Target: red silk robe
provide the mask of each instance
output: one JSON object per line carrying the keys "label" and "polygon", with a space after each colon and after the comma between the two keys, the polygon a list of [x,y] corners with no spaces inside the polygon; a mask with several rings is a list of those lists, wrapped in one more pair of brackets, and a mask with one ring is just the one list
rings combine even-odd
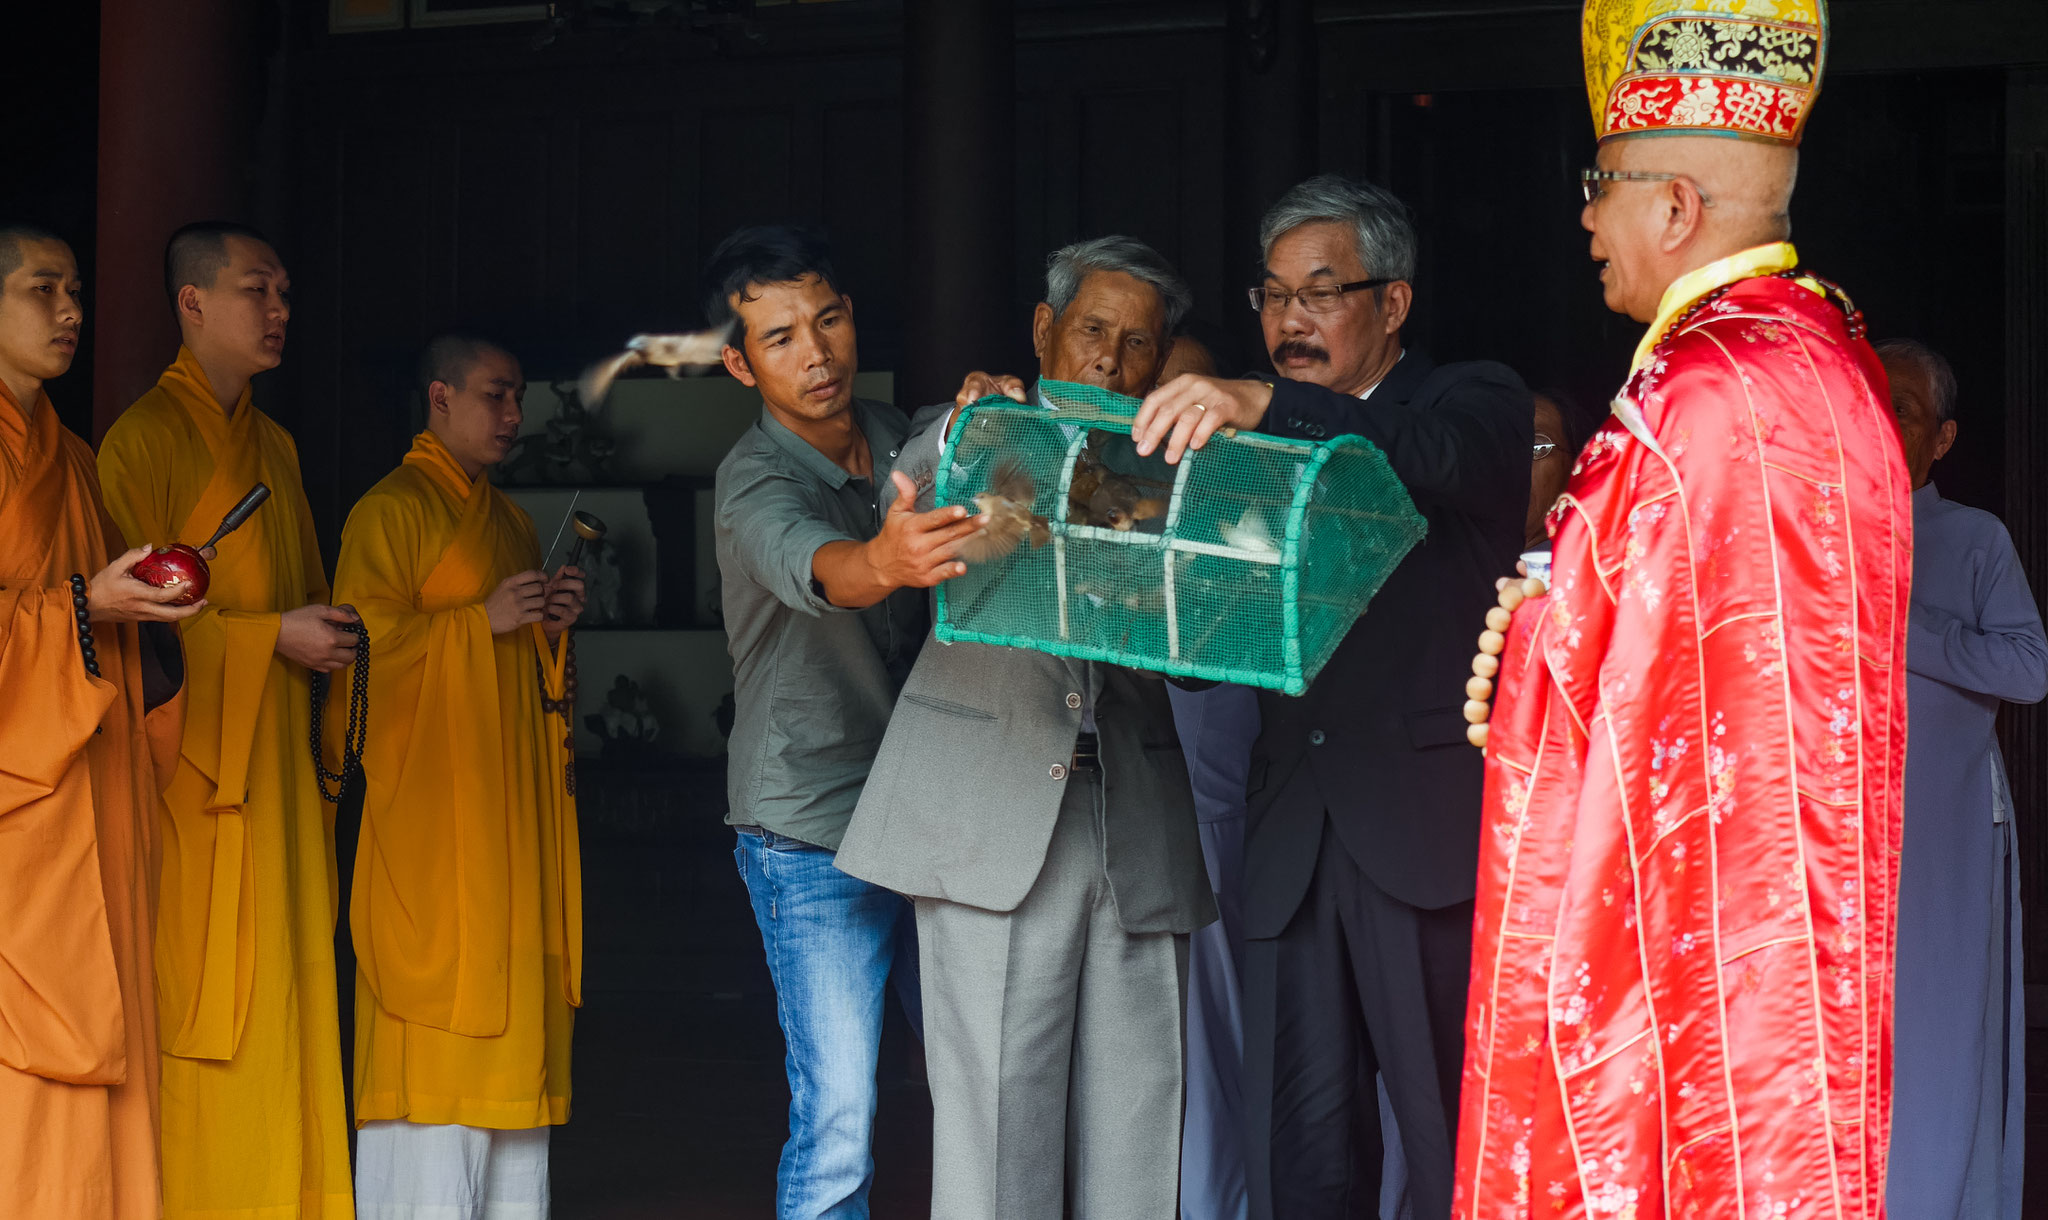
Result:
{"label": "red silk robe", "polygon": [[1783,244],[1746,252],[1679,281],[1653,334],[1711,288],[1734,285],[1641,354],[1611,418],[1591,439],[1552,518],[1554,589],[1516,612],[1502,666],[1489,748],[1454,1215],[1472,1220],[1514,1217],[1856,1218],[1881,1216],[1889,1118],[1891,968],[1905,740],[1905,649],[1910,577],[1910,490],[1883,374],[1867,342],[1849,337],[1843,313],[1811,284],[1768,276],[1797,257]]}

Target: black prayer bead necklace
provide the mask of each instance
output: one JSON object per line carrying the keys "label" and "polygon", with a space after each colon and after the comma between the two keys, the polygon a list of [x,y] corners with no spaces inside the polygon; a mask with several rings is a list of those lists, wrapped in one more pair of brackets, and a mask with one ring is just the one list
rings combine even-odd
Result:
{"label": "black prayer bead necklace", "polygon": [[577,669],[574,635],[565,633],[563,645],[568,650],[564,663],[564,694],[560,700],[549,698],[544,667],[540,657],[536,654],[536,673],[540,686],[544,713],[559,713],[571,726],[576,703],[577,681]]}
{"label": "black prayer bead necklace", "polygon": [[97,663],[93,632],[90,620],[89,600],[86,579],[82,574],[74,573],[69,578],[76,625],[84,666],[89,675],[95,678],[102,677]]}
{"label": "black prayer bead necklace", "polygon": [[338,804],[350,778],[360,774],[367,727],[369,640],[366,628],[360,623],[340,623],[335,626],[358,637],[342,752],[341,772],[329,772],[324,765],[323,740],[323,711],[328,691],[329,675],[317,672],[311,675],[311,705],[310,744],[321,794],[328,802]]}
{"label": "black prayer bead necklace", "polygon": [[577,691],[577,664],[574,632],[565,632],[561,646],[567,650],[564,660],[564,696],[558,700],[549,697],[545,672],[540,656],[536,653],[536,676],[540,688],[544,716],[550,714],[561,714],[565,727],[564,747],[569,751],[564,777],[566,795],[576,796],[576,784],[573,730]]}

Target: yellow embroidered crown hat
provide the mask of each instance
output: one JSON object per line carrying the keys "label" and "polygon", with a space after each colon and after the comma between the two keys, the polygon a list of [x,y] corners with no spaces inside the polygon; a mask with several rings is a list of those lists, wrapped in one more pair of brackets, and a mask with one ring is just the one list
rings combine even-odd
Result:
{"label": "yellow embroidered crown hat", "polygon": [[1581,19],[1586,82],[1598,139],[1662,133],[1719,134],[1796,145],[1821,82],[1827,35],[1826,0],[1586,0]]}

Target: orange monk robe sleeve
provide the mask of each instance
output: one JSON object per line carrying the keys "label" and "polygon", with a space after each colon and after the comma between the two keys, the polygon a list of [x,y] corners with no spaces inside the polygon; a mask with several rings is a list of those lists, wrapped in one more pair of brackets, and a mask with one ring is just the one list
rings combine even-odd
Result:
{"label": "orange monk robe sleeve", "polygon": [[[548,949],[561,957],[563,996],[572,1007],[582,1007],[583,911],[580,829],[573,793],[574,745],[569,719],[546,716],[541,734],[547,760],[548,794],[553,806],[552,862],[559,879],[559,911],[548,927],[559,930],[560,943],[550,940]],[[546,694],[550,700],[563,701],[567,693],[567,663],[573,643],[571,634],[565,632],[551,649],[547,646],[543,629],[537,624],[531,629],[541,643]]]}
{"label": "orange monk robe sleeve", "polygon": [[[172,819],[167,826],[166,856],[212,856],[215,885],[166,890],[159,912],[160,945],[199,947],[197,952],[158,952],[156,961],[165,1051],[182,1057],[232,1059],[245,1026],[254,970],[254,863],[242,814],[248,791],[248,773],[282,614],[209,607],[179,624],[185,670],[185,718],[178,771],[164,785],[196,783],[204,787],[198,818]],[[99,453],[98,468],[106,508],[131,546],[205,539],[179,539],[178,502],[196,502],[204,485],[174,457],[187,442],[155,425],[112,429]],[[238,870],[238,884],[221,883]]]}
{"label": "orange monk robe sleeve", "polygon": [[455,538],[445,520],[429,520],[428,488],[415,493],[379,490],[356,505],[344,531],[335,592],[362,615],[370,636],[370,690],[364,815],[351,896],[351,927],[359,968],[383,1010],[409,1022],[477,1038],[499,1035],[507,1023],[511,909],[506,777],[495,644],[482,598],[430,609],[420,597],[431,570]]}
{"label": "orange monk robe sleeve", "polygon": [[0,920],[0,1063],[42,1077],[76,1084],[113,1085],[125,1079],[123,1004],[113,953],[98,853],[93,790],[84,751],[118,693],[112,683],[88,676],[82,664],[69,588],[8,588],[0,593],[0,796],[0,890],[7,908]]}
{"label": "orange monk robe sleeve", "polygon": [[[313,516],[302,483],[295,482],[290,490],[297,501],[300,530],[299,547],[304,585],[310,603],[331,602],[331,595]],[[328,869],[327,890],[330,900],[329,922],[338,919],[340,886],[337,856],[330,852],[327,858]],[[322,808],[328,838],[331,842],[336,832],[337,804],[322,801]],[[346,694],[347,670],[330,676],[329,693],[337,689]],[[293,467],[298,468],[296,442],[288,439]],[[337,759],[329,759],[329,771],[335,771]]]}
{"label": "orange monk robe sleeve", "polygon": [[[192,693],[182,754],[214,783],[218,791],[211,805],[240,807],[246,797],[246,766],[282,613],[233,610],[211,605],[179,625],[185,654],[186,689]],[[182,523],[173,499],[196,500],[202,487],[178,488],[176,463],[163,457],[180,443],[170,435],[155,436],[152,430],[110,432],[98,463],[105,506],[131,546],[202,540],[177,538]],[[324,592],[326,585],[309,516],[301,549],[309,587]],[[304,502],[302,488],[290,490]]]}
{"label": "orange monk robe sleeve", "polygon": [[[328,582],[310,503],[305,494],[303,483],[295,483],[290,490],[296,500],[300,525],[299,551],[302,562],[303,579],[309,602],[329,602],[331,591]],[[299,461],[295,442],[286,437],[286,442],[290,449],[292,468],[299,469]]]}

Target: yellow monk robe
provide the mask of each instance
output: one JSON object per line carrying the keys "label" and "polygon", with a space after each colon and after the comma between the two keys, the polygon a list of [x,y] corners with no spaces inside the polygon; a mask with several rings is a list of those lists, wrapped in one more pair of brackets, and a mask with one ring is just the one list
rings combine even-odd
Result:
{"label": "yellow monk robe", "polygon": [[[542,560],[530,518],[484,478],[472,482],[436,435],[422,432],[401,466],[378,483],[349,514],[336,575],[337,595],[359,611],[372,638],[365,802],[350,908],[357,962],[355,1088],[356,1122],[390,1119],[520,1130],[565,1122],[569,1111],[572,1008],[580,1004],[582,927],[580,854],[574,799],[566,790],[570,736],[563,716],[543,709],[543,697],[560,698],[563,664],[537,623],[494,637],[483,601],[506,577],[539,567]],[[343,724],[339,674],[329,723]]]}
{"label": "yellow monk robe", "polygon": [[163,1168],[165,1217],[348,1217],[352,1210],[332,939],[336,912],[332,807],[319,797],[310,746],[309,671],[274,654],[281,613],[328,594],[292,439],[243,394],[231,419],[218,405],[195,358],[182,348],[177,361],[111,428],[100,448],[99,471],[108,509],[131,543],[203,542],[255,481],[268,484],[274,495],[218,547],[206,611],[180,623],[186,659],[186,722],[177,769],[165,788],[163,857],[155,962],[162,1037]]}
{"label": "yellow monk robe", "polygon": [[87,674],[77,637],[69,575],[92,576],[127,548],[101,506],[91,449],[59,423],[46,397],[40,396],[28,415],[0,384],[0,897],[0,1216],[63,1217],[67,1220],[150,1220],[158,1214],[157,1027],[150,958],[157,858],[157,809],[134,624],[96,624],[93,637],[102,679]]}

